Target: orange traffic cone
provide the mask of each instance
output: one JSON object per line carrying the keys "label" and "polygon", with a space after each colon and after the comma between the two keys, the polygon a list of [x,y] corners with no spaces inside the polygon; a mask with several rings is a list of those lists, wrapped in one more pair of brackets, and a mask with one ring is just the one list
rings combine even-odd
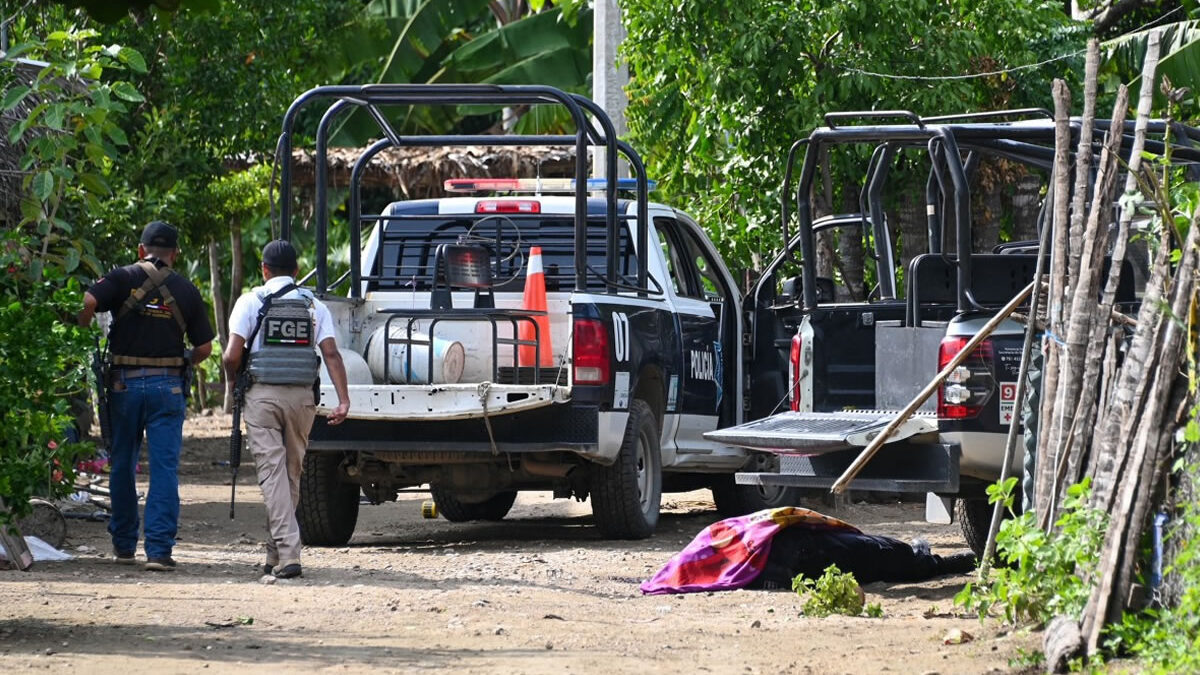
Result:
{"label": "orange traffic cone", "polygon": [[[523,309],[546,312],[547,306],[541,246],[532,246],[527,269],[523,303]],[[538,328],[540,339],[537,361],[538,365],[545,367],[554,365],[550,334],[549,317],[544,315],[533,318]],[[519,346],[519,366],[533,366],[535,359],[534,346]],[[535,340],[534,327],[527,321],[520,321],[519,340]]]}

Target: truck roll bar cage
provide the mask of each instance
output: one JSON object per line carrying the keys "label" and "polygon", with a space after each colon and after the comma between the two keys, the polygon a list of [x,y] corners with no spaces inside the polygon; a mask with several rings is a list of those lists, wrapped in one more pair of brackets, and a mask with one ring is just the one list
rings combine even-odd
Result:
{"label": "truck roll bar cage", "polygon": [[[301,110],[312,102],[330,101],[322,114],[315,135],[316,293],[322,296],[328,295],[328,236],[329,218],[327,157],[332,125],[343,113],[363,108],[375,122],[383,137],[369,146],[357,159],[350,173],[349,212],[351,236],[349,277],[351,298],[362,297],[362,264],[360,246],[363,222],[379,220],[380,215],[362,215],[361,181],[367,164],[384,149],[392,147],[435,147],[481,145],[529,146],[573,146],[575,154],[574,178],[579,186],[588,184],[588,146],[605,147],[606,250],[604,280],[607,294],[630,288],[618,275],[618,154],[626,157],[636,180],[637,293],[649,296],[646,249],[648,245],[648,188],[644,165],[637,151],[617,137],[611,120],[597,104],[583,96],[568,93],[552,87],[532,85],[422,84],[323,85],[306,91],[293,101],[284,117],[275,157],[279,167],[279,237],[291,240],[292,154],[295,123]],[[484,135],[456,134],[400,135],[380,108],[416,105],[439,106],[474,105],[504,106],[527,105],[560,105],[569,112],[577,132],[563,135]],[[587,260],[587,190],[580,189],[575,192],[574,228],[576,244],[574,255],[576,292],[586,290]]]}
{"label": "truck roll bar cage", "polygon": [[[863,226],[871,232],[874,243],[869,252],[879,265],[880,299],[896,299],[894,256],[884,215],[883,190],[892,161],[901,148],[924,148],[932,163],[925,185],[929,253],[939,254],[956,269],[958,312],[986,309],[976,302],[972,288],[972,230],[969,177],[984,155],[996,156],[1045,170],[1052,170],[1055,135],[1053,116],[1043,108],[1024,109],[926,117],[907,111],[872,111],[828,113],[824,118],[826,124],[793,144],[788,152],[781,195],[781,227],[785,249],[767,266],[754,293],[756,306],[762,306],[764,286],[785,261],[797,262],[793,252],[798,244],[803,278],[802,307],[805,312],[817,308],[815,240],[812,200],[821,155],[834,145],[874,144],[859,202]],[[1160,155],[1170,150],[1173,164],[1200,168],[1200,129],[1153,119],[1147,127],[1146,151]],[[1136,122],[1127,120],[1121,130],[1123,151],[1128,154]],[[954,252],[944,249],[948,225],[945,216],[952,216],[956,239]],[[889,118],[903,120],[895,124],[847,124]],[[1099,132],[1111,132],[1111,121],[1099,120],[1094,124]],[[800,149],[805,151],[795,186],[792,181]],[[1070,121],[1073,138],[1078,138],[1081,120],[1073,117]],[[793,235],[789,226],[794,211],[799,230]],[[1104,140],[1100,133],[1094,142],[1098,153]]]}

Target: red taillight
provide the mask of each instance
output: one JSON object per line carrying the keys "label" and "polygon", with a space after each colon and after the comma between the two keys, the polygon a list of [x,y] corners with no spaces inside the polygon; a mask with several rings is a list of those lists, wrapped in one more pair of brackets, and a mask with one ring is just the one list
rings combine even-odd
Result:
{"label": "red taillight", "polygon": [[599,319],[578,318],[574,320],[573,337],[573,380],[575,384],[598,385],[607,384],[610,378],[610,362],[608,333],[604,324]]}
{"label": "red taillight", "polygon": [[535,200],[481,200],[476,204],[475,213],[529,213],[533,214],[540,213],[540,202]]}
{"label": "red taillight", "polygon": [[799,387],[801,380],[801,359],[803,343],[802,337],[798,332],[791,341],[789,364],[789,377],[790,409],[793,411],[799,411],[801,402],[801,393]]}
{"label": "red taillight", "polygon": [[[977,416],[996,388],[992,370],[993,358],[992,342],[984,339],[961,364],[946,378],[938,389],[938,417],[948,419],[963,419]],[[939,350],[938,368],[939,372],[956,356],[969,341],[970,337],[947,337],[942,340]]]}

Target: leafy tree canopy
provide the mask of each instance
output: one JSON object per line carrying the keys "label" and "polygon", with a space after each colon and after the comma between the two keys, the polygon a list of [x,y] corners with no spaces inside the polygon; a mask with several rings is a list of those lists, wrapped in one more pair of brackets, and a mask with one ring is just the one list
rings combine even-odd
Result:
{"label": "leafy tree canopy", "polygon": [[622,4],[629,36],[624,48],[631,70],[629,121],[636,146],[648,157],[651,171],[671,197],[692,209],[718,238],[730,243],[726,258],[743,266],[777,248],[778,189],[788,146],[817,125],[825,111],[907,109],[926,115],[1035,105],[1045,107],[1050,77],[1065,74],[1072,62],[1058,61],[1041,68],[1013,69],[1079,51],[1086,36],[1081,24],[1072,24],[1057,1],[1013,2],[1005,0],[897,0],[884,6],[871,0],[824,0],[743,2],[659,3],[648,0],[629,0]]}
{"label": "leafy tree canopy", "polygon": [[102,22],[109,22],[119,20],[132,12],[143,12],[152,8],[156,8],[168,11],[175,11],[182,8],[188,8],[200,10],[214,10],[220,6],[221,0],[55,0],[60,4],[70,8],[82,8],[92,17]]}

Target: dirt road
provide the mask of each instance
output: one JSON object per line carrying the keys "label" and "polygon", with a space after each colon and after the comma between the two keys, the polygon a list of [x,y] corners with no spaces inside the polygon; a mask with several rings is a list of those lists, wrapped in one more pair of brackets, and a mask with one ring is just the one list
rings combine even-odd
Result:
{"label": "dirt road", "polygon": [[[957,614],[951,599],[969,577],[951,577],[921,584],[868,585],[868,601],[883,604],[883,619],[800,617],[801,599],[792,593],[751,591],[675,596],[641,596],[637,586],[716,517],[707,491],[665,496],[657,536],[642,542],[601,541],[591,525],[589,505],[550,499],[548,494],[522,494],[506,521],[463,525],[421,518],[420,503],[427,495],[403,494],[397,503],[364,508],[350,547],[304,550],[304,578],[267,584],[261,578],[265,514],[249,466],[242,471],[236,520],[228,520],[228,470],[211,464],[226,457],[228,417],[207,417],[189,421],[181,474],[183,503],[175,573],[153,573],[111,563],[104,523],[71,520],[67,550],[77,557],[71,562],[37,564],[32,572],[0,571],[0,672],[43,670],[62,673],[331,671],[335,672],[594,673],[701,672],[724,673],[1009,673],[1009,660],[1037,645],[1037,638]],[[956,527],[924,524],[921,504],[856,505],[832,513],[868,531],[907,539],[923,535],[943,554],[965,548]],[[953,628],[975,636],[964,644],[942,644]]]}

